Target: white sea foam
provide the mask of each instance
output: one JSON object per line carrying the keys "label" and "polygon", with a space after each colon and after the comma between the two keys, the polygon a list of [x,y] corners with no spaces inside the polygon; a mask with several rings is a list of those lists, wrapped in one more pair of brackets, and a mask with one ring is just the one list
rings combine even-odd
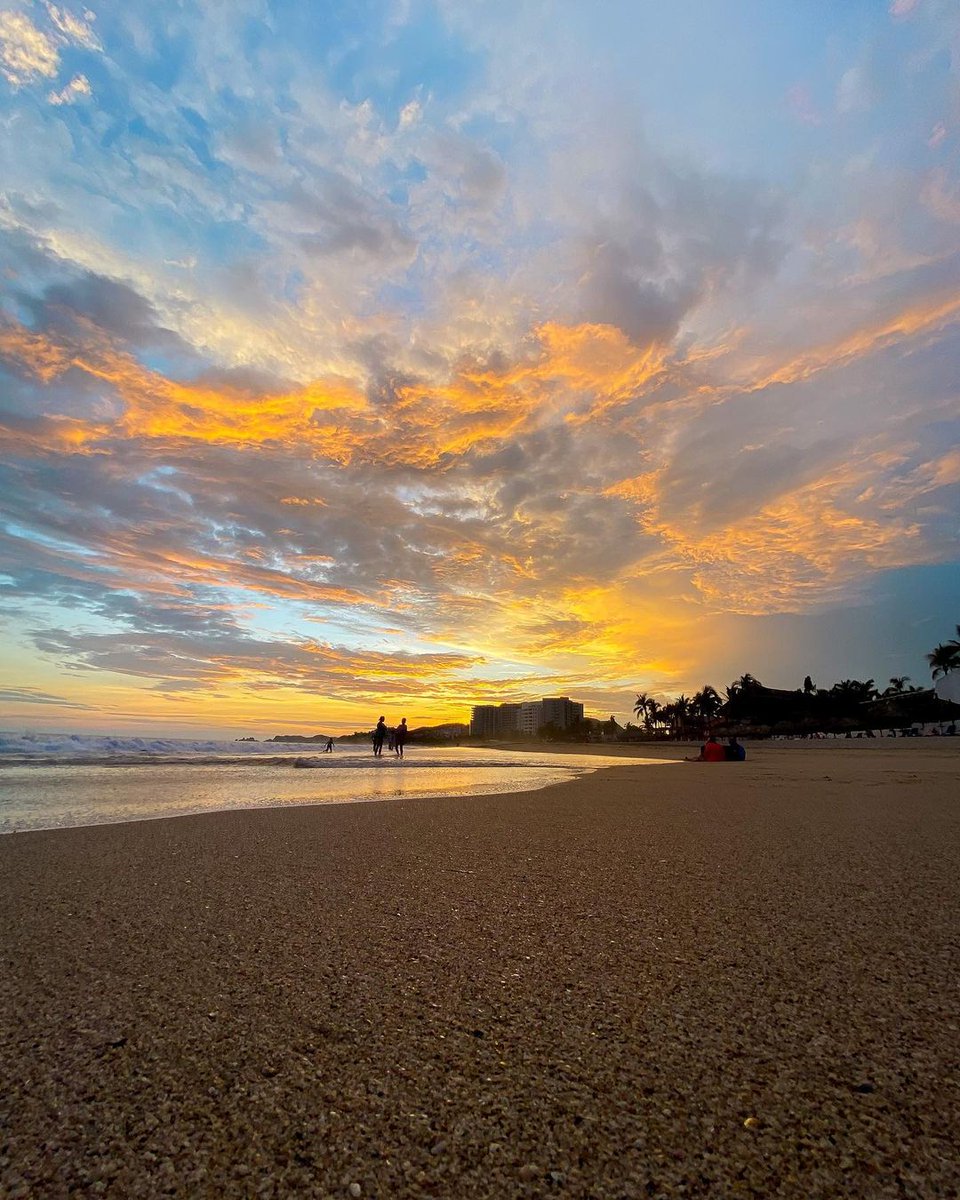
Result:
{"label": "white sea foam", "polygon": [[103,761],[118,757],[129,759],[206,759],[225,756],[242,759],[251,756],[301,755],[315,752],[323,747],[315,743],[287,743],[201,740],[100,735],[18,732],[0,731],[0,763],[13,760],[34,762]]}

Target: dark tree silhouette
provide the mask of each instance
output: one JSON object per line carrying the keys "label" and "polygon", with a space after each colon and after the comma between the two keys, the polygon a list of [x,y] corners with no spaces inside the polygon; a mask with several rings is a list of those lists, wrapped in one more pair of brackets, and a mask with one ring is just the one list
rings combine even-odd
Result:
{"label": "dark tree silhouette", "polygon": [[[936,679],[942,675],[947,675],[953,670],[960,668],[960,643],[953,641],[940,644],[926,656],[931,669],[932,678]],[[960,626],[957,631],[960,633]]]}

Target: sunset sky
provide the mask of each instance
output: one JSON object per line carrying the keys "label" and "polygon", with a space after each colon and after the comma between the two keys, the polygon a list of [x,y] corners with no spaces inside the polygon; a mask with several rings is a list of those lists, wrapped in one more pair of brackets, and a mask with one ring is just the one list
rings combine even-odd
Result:
{"label": "sunset sky", "polygon": [[631,0],[490,0],[62,4],[0,2],[0,728],[226,736],[369,728],[381,712],[412,725],[469,718],[470,705],[564,694],[626,721],[638,689],[666,698],[750,672],[772,686],[898,675],[929,682],[924,655],[960,621],[960,15],[956,0]]}

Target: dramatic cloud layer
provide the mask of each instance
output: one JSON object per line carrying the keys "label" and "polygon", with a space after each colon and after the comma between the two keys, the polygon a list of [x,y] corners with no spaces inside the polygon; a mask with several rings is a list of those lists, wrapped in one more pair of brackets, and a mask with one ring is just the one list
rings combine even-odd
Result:
{"label": "dramatic cloud layer", "polygon": [[[229,6],[113,6],[108,12],[28,2],[0,10],[0,253],[0,604],[8,653],[1,698],[10,724],[164,724],[185,731],[368,726],[386,703],[417,723],[467,717],[470,704],[567,692],[593,712],[627,717],[635,690],[676,692],[750,672],[795,686],[811,662],[835,661],[837,674],[921,673],[921,656],[958,618],[917,582],[935,566],[956,572],[960,507],[958,63],[960,16],[943,0],[898,3],[872,16],[796,14],[764,29],[737,3],[720,7],[741,36],[721,40],[716,6],[693,1],[675,15],[614,3],[595,21],[582,5],[374,4],[351,16],[256,0]],[[861,640],[823,649],[852,606],[860,608]]]}

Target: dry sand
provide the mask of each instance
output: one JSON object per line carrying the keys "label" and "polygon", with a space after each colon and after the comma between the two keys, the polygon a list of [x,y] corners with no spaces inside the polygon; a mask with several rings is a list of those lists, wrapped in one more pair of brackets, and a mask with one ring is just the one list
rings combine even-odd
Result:
{"label": "dry sand", "polygon": [[0,1191],[4,1196],[634,1196],[945,1197],[958,1195],[960,1128],[960,814],[956,742],[760,746],[745,765],[629,765],[533,794],[245,812],[0,838],[2,912]]}

